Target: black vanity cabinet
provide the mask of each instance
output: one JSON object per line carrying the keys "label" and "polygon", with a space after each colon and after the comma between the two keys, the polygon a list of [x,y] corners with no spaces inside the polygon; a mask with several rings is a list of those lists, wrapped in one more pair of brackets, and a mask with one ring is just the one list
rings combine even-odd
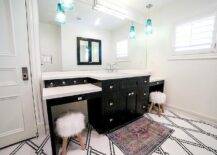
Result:
{"label": "black vanity cabinet", "polygon": [[102,81],[90,78],[76,78],[66,79],[44,80],[44,84],[46,88],[51,87],[55,87],[72,85],[83,84],[91,83],[96,85],[102,87],[102,92],[99,98],[88,98],[87,102],[88,110],[88,119],[90,124],[100,133],[109,132],[118,128],[138,118],[144,114],[147,110],[149,99],[149,76],[144,76],[142,77],[135,77],[119,79],[109,80],[102,80]]}
{"label": "black vanity cabinet", "polygon": [[[119,79],[113,80],[109,80],[101,81],[102,91],[102,96],[101,103],[94,102],[94,101],[89,104],[89,116],[98,114],[99,115],[92,118],[94,119],[88,118],[93,126],[99,133],[103,133],[111,131],[116,129],[134,120],[145,113],[147,110],[148,102],[148,98],[149,94],[148,89],[149,75],[144,77],[138,77]],[[100,108],[101,112],[97,112]]]}

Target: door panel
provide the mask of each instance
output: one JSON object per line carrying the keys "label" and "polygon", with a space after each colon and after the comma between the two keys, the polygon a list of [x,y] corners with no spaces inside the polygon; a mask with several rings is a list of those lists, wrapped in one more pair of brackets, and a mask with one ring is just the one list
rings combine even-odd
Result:
{"label": "door panel", "polygon": [[29,81],[22,81],[22,72],[21,68],[26,67],[30,70],[29,61],[28,45],[27,28],[26,15],[25,0],[0,0],[0,125],[0,148],[17,142],[26,139],[30,138],[35,136],[36,132],[36,126],[34,112],[34,107],[32,95],[31,78],[29,73]]}

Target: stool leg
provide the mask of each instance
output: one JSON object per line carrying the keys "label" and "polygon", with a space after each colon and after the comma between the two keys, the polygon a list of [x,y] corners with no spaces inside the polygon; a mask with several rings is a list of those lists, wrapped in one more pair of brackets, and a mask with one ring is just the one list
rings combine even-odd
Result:
{"label": "stool leg", "polygon": [[161,112],[160,103],[159,105],[158,103],[158,115],[160,118]]}
{"label": "stool leg", "polygon": [[86,149],[85,148],[85,146],[82,139],[81,133],[80,133],[76,135],[77,139],[78,140],[80,145],[81,145],[82,150]]}
{"label": "stool leg", "polygon": [[67,148],[68,138],[66,137],[63,138],[62,146],[62,150],[61,155],[67,155]]}
{"label": "stool leg", "polygon": [[150,113],[154,104],[155,103],[151,103],[149,110],[149,114]]}
{"label": "stool leg", "polygon": [[163,113],[164,113],[164,106],[165,105],[161,104],[161,108]]}

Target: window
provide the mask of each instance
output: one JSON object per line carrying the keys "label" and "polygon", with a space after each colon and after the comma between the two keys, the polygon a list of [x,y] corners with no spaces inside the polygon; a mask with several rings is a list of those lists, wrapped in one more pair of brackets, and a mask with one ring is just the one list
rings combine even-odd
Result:
{"label": "window", "polygon": [[189,53],[190,55],[190,51],[195,53],[199,53],[202,51],[207,51],[211,52],[211,48],[212,49],[216,48],[216,33],[215,28],[216,16],[213,15],[213,16],[206,17],[196,20],[183,24],[175,26],[175,45],[174,43],[175,52],[180,53],[184,53],[182,52]]}
{"label": "window", "polygon": [[117,49],[116,53],[117,51],[116,55],[117,53],[117,58],[120,59],[126,59],[128,56],[128,41],[127,40],[124,40],[117,42],[116,49],[117,47],[116,51]]}

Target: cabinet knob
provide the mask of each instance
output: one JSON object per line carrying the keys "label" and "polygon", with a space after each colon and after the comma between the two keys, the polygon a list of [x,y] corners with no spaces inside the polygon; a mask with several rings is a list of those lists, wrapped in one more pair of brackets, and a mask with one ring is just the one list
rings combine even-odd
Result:
{"label": "cabinet knob", "polygon": [[148,94],[144,93],[144,97],[145,96]]}
{"label": "cabinet knob", "polygon": [[147,80],[145,80],[144,83],[147,83]]}
{"label": "cabinet knob", "polygon": [[87,83],[87,80],[84,80],[84,83]]}
{"label": "cabinet knob", "polygon": [[115,119],[111,118],[110,117],[109,122],[113,122],[113,120]]}
{"label": "cabinet knob", "polygon": [[78,82],[74,80],[73,83],[76,84]]}
{"label": "cabinet knob", "polygon": [[112,102],[110,102],[109,105],[112,106],[115,104]]}
{"label": "cabinet knob", "polygon": [[159,82],[156,83],[159,84]]}
{"label": "cabinet knob", "polygon": [[82,100],[82,97],[78,97],[78,101]]}
{"label": "cabinet knob", "polygon": [[145,109],[147,107],[143,105],[142,108]]}
{"label": "cabinet knob", "polygon": [[131,95],[134,95],[134,92],[132,92]]}
{"label": "cabinet knob", "polygon": [[51,86],[49,87],[53,87],[54,85],[54,83],[52,81],[49,85]]}
{"label": "cabinet knob", "polygon": [[62,81],[62,85],[65,85],[67,83],[64,81]]}
{"label": "cabinet knob", "polygon": [[109,85],[111,86],[108,88],[113,89],[113,85]]}
{"label": "cabinet knob", "polygon": [[131,96],[131,93],[128,93],[128,96]]}

